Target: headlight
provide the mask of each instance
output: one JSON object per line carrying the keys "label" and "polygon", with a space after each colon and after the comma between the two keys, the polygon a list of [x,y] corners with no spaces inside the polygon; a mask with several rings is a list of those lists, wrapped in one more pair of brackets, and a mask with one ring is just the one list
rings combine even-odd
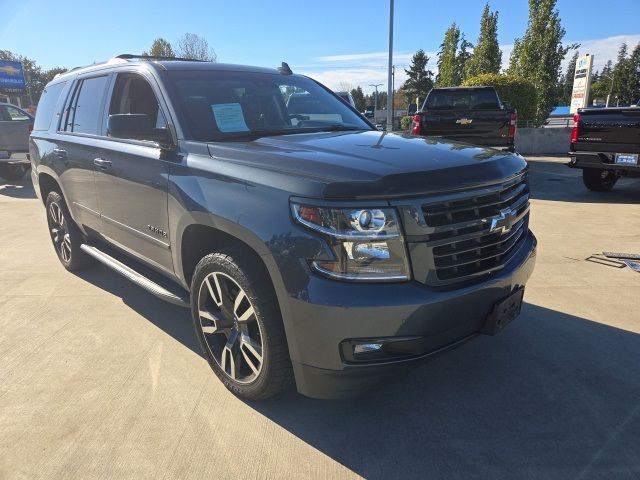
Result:
{"label": "headlight", "polygon": [[392,208],[349,208],[321,207],[292,203],[292,210],[295,220],[301,224],[322,234],[327,240],[335,256],[335,260],[309,260],[313,269],[332,278],[356,281],[407,281],[410,276],[405,246],[396,211]]}

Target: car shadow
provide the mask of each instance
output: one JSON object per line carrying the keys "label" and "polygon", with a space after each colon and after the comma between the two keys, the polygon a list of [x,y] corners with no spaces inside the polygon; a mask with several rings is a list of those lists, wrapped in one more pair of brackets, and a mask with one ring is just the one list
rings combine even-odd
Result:
{"label": "car shadow", "polygon": [[526,303],[521,317],[497,337],[482,337],[424,363],[396,381],[355,400],[335,401],[312,400],[292,393],[250,406],[302,440],[361,476],[373,479],[400,478],[638,478],[640,469],[640,335]]}
{"label": "car shadow", "polygon": [[[246,402],[251,407],[306,443],[363,477],[375,479],[402,478],[638,478],[640,472],[640,335],[547,308],[525,303],[521,317],[496,337],[482,336],[455,349],[420,363],[408,373],[356,399],[336,401],[311,400],[292,391],[262,402]],[[76,274],[81,278],[121,298],[128,306],[191,350],[201,355],[192,327],[188,310],[162,302],[101,265]]]}
{"label": "car shadow", "polygon": [[122,299],[125,304],[159,328],[200,356],[203,355],[194,333],[189,310],[163,301],[152,295],[102,264],[97,264],[91,268],[79,271],[73,273],[80,278]]}
{"label": "car shadow", "polygon": [[18,181],[9,181],[0,176],[0,195],[13,198],[26,199],[30,199],[37,198],[31,181],[27,173],[24,178]]}
{"label": "car shadow", "polygon": [[531,195],[532,199],[582,203],[640,204],[640,178],[626,177],[619,180],[610,192],[596,192],[588,190],[582,182],[582,170],[569,168],[564,163],[548,160],[527,158],[531,171],[530,179]]}

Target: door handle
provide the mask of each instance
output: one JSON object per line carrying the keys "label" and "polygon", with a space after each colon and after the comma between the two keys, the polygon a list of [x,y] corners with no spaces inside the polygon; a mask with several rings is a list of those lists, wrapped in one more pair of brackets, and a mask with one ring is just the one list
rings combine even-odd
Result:
{"label": "door handle", "polygon": [[95,158],[93,162],[96,166],[102,169],[109,169],[111,166],[111,161],[100,158]]}
{"label": "door handle", "polygon": [[54,148],[53,151],[54,155],[58,157],[59,158],[66,158],[67,156],[67,151],[63,149],[58,148]]}

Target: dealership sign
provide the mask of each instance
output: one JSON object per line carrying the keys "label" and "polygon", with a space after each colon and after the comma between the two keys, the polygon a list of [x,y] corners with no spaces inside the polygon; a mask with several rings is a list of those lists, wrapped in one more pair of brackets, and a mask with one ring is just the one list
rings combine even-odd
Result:
{"label": "dealership sign", "polygon": [[578,109],[588,106],[588,101],[591,83],[591,76],[593,61],[593,55],[587,54],[577,59],[570,108],[570,113],[576,113]]}
{"label": "dealership sign", "polygon": [[0,88],[3,88],[15,90],[25,90],[25,82],[22,64],[19,62],[0,60]]}

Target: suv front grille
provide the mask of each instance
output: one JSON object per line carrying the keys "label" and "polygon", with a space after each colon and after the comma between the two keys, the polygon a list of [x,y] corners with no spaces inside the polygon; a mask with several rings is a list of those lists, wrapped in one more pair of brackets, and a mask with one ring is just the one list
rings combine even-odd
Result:
{"label": "suv front grille", "polygon": [[426,283],[433,285],[443,285],[456,283],[479,277],[500,269],[512,259],[527,235],[529,211],[529,188],[526,172],[495,186],[461,193],[442,196],[421,204],[424,221],[423,227],[426,234],[426,246],[428,250],[431,264]]}

